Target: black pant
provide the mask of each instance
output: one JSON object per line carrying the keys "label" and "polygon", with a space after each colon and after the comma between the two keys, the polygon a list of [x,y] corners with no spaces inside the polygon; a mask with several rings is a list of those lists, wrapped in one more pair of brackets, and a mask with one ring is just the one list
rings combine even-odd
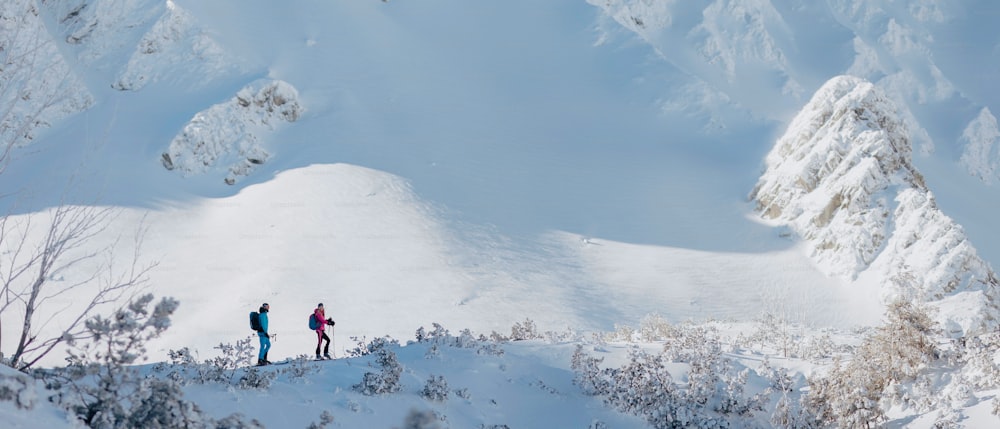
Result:
{"label": "black pant", "polygon": [[319,355],[320,353],[320,347],[325,339],[326,342],[324,349],[324,355],[328,355],[329,353],[330,339],[328,335],[324,332],[317,331],[318,341],[316,350],[316,354]]}

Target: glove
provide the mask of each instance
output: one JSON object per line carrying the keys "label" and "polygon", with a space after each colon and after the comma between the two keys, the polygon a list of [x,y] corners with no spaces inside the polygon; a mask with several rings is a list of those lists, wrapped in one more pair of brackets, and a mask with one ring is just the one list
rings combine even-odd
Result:
{"label": "glove", "polygon": [[333,318],[328,318],[327,320],[327,324],[331,326],[335,325],[335,322],[331,319]]}

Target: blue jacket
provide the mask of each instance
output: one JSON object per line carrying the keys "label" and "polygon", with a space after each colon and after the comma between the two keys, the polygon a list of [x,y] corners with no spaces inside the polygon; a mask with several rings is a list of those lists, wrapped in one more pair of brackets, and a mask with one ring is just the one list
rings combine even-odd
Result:
{"label": "blue jacket", "polygon": [[261,328],[263,333],[266,334],[268,333],[268,319],[267,312],[263,311],[259,313],[259,319]]}

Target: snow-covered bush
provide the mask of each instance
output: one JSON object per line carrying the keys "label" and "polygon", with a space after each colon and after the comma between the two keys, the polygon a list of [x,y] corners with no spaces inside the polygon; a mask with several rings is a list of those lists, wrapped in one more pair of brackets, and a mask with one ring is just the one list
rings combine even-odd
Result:
{"label": "snow-covered bush", "polygon": [[298,356],[289,363],[287,367],[282,368],[279,372],[286,375],[291,379],[297,379],[304,378],[309,375],[319,372],[319,367],[311,364],[312,358],[305,354],[303,354]]}
{"label": "snow-covered bush", "polygon": [[442,402],[448,399],[449,392],[448,384],[444,377],[431,375],[425,384],[421,392],[421,396],[428,400]]}
{"label": "snow-covered bush", "polygon": [[[75,413],[83,422],[92,427],[120,427],[130,421],[130,416],[137,412],[147,414],[162,411],[147,409],[152,404],[178,404],[181,400],[177,398],[164,398],[166,394],[179,393],[179,390],[164,389],[162,385],[143,383],[132,365],[145,357],[145,345],[148,341],[161,335],[170,325],[170,317],[178,306],[177,301],[170,298],[164,298],[150,311],[148,307],[154,298],[148,294],[136,299],[127,306],[116,311],[110,317],[96,316],[87,320],[85,326],[92,341],[78,346],[78,350],[71,350],[68,359],[70,365],[54,374],[56,378],[62,378],[68,391],[58,397],[62,404]],[[147,398],[156,397],[152,402]]]}
{"label": "snow-covered bush", "polygon": [[355,348],[346,351],[347,357],[360,357],[375,353],[386,348],[398,346],[399,343],[395,340],[388,336],[373,338],[370,342],[366,342],[366,337],[350,337],[356,344]]}
{"label": "snow-covered bush", "polygon": [[132,399],[133,405],[127,418],[126,427],[159,428],[195,427],[203,426],[204,415],[197,405],[191,402],[183,400],[183,393],[178,383],[168,380],[148,379],[141,382],[141,387],[136,392]]}
{"label": "snow-covered bush", "polygon": [[386,343],[376,339],[365,348],[376,355],[376,364],[380,368],[379,372],[365,372],[362,382],[352,387],[357,391],[368,396],[398,392],[402,387],[400,380],[403,368],[399,362],[396,354],[386,346]]}
{"label": "snow-covered bush", "polygon": [[[924,306],[901,300],[891,303],[887,312],[887,321],[864,340],[848,363],[843,364],[838,360],[826,376],[811,379],[807,403],[808,410],[820,422],[846,428],[878,426],[887,420],[881,401],[886,400],[904,403],[899,383],[915,381],[920,370],[940,356],[933,339],[938,333],[935,323]],[[913,404],[913,399],[905,399],[906,403]]]}
{"label": "snow-covered bush", "polygon": [[423,411],[411,410],[407,415],[404,421],[403,426],[399,429],[443,429],[440,423],[447,419],[433,410]]}
{"label": "snow-covered bush", "polygon": [[334,416],[328,411],[324,410],[321,414],[319,423],[314,422],[309,425],[306,429],[325,429],[334,422]]}
{"label": "snow-covered bush", "polygon": [[263,371],[258,368],[260,367],[248,367],[238,381],[237,386],[243,389],[248,389],[265,390],[270,387],[271,384],[278,374],[272,371]]}
{"label": "snow-covered bush", "polygon": [[170,359],[170,364],[157,364],[153,370],[158,373],[168,371],[167,378],[171,379],[184,384],[196,384],[217,383],[234,385],[239,384],[239,380],[236,376],[239,370],[249,365],[254,352],[251,337],[245,337],[234,344],[226,343],[221,343],[213,348],[220,351],[220,355],[206,360],[201,364],[198,363],[194,353],[187,347],[177,350],[171,350],[167,353]]}
{"label": "snow-covered bush", "polygon": [[432,325],[434,329],[428,333],[423,326],[417,329],[415,336],[417,343],[422,342],[431,341],[440,338],[445,338],[451,336],[448,330],[438,323],[434,322]]}
{"label": "snow-covered bush", "polygon": [[525,322],[517,322],[512,326],[511,331],[510,339],[514,341],[522,340],[537,339],[543,338],[541,334],[539,334],[535,323],[529,319],[525,319]]}
{"label": "snow-covered bush", "polygon": [[[762,412],[768,396],[763,394],[748,395],[743,391],[750,375],[750,369],[737,369],[729,359],[724,357],[718,341],[708,329],[690,327],[670,332],[675,337],[666,343],[662,352],[653,354],[638,348],[630,350],[629,361],[619,368],[600,369],[602,360],[584,355],[582,346],[578,346],[573,356],[571,366],[575,373],[574,382],[587,394],[604,396],[606,403],[621,411],[643,417],[653,428],[694,427],[742,427]],[[687,367],[687,377],[675,379],[667,367],[680,364]]]}
{"label": "snow-covered bush", "polygon": [[12,402],[16,408],[21,409],[29,410],[33,408],[37,398],[34,386],[34,379],[23,373],[17,372],[11,369],[0,369],[0,401]]}
{"label": "snow-covered bush", "polygon": [[608,371],[600,368],[600,365],[604,359],[590,356],[583,352],[583,346],[578,344],[572,357],[571,364],[571,368],[574,373],[574,384],[580,387],[584,394],[591,395],[605,395],[609,390],[608,375]]}

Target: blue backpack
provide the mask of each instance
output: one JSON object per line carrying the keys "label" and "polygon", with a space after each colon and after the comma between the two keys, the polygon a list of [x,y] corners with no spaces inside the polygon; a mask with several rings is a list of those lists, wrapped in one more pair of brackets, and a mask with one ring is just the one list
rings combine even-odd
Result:
{"label": "blue backpack", "polygon": [[316,330],[321,326],[321,322],[316,317],[315,313],[314,313],[310,315],[309,320],[309,326],[310,330]]}

